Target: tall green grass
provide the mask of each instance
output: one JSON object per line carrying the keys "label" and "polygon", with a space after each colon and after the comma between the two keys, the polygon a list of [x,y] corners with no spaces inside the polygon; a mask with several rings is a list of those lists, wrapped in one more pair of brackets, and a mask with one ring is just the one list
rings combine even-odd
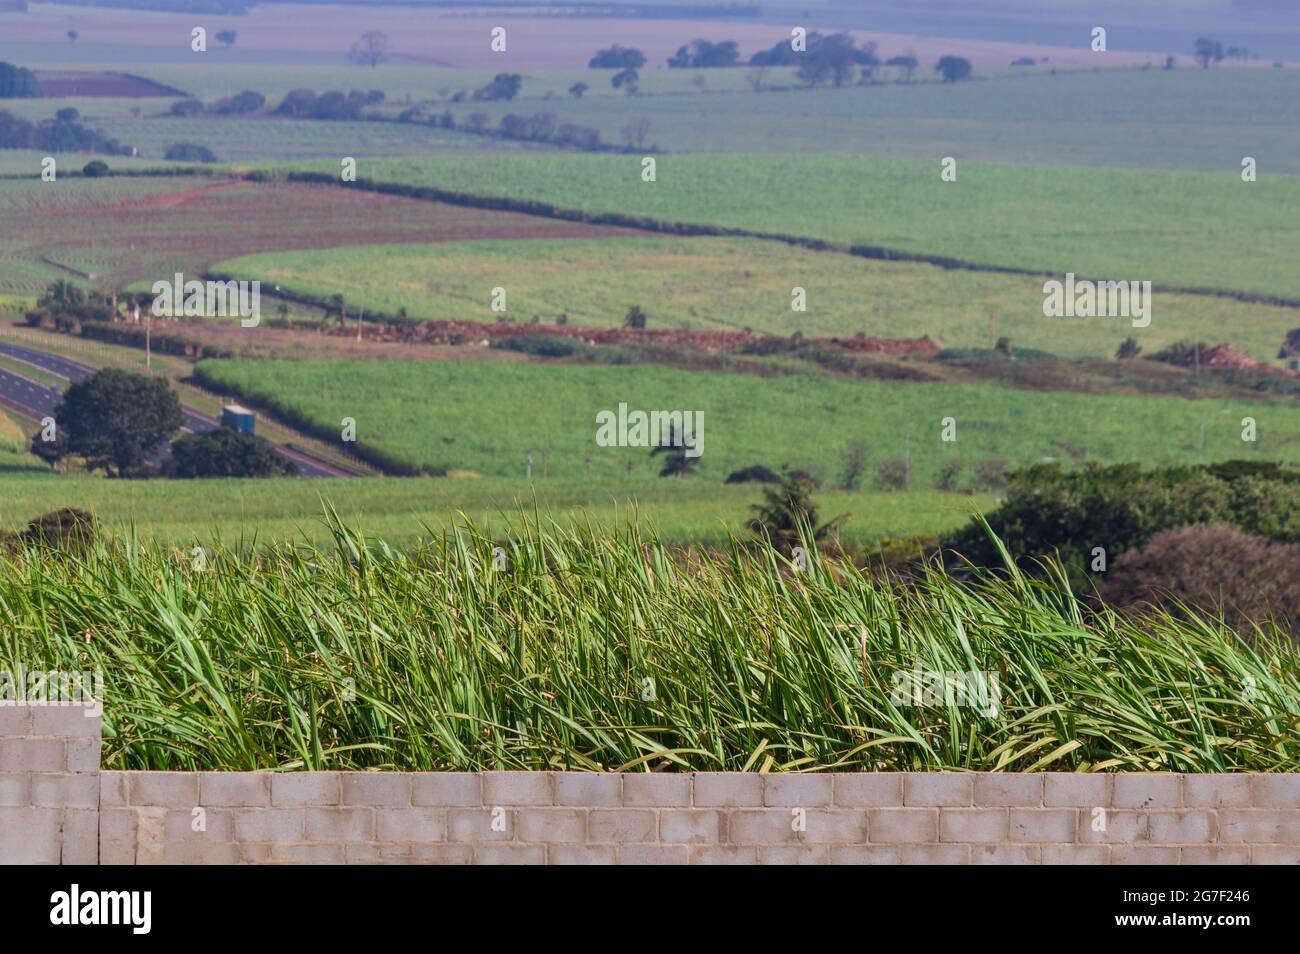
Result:
{"label": "tall green grass", "polygon": [[[209,553],[201,570],[186,553],[125,543],[97,545],[82,557],[25,551],[0,566],[0,667],[102,671],[105,682],[105,764],[120,768],[229,769],[912,770],[1022,770],[1295,771],[1300,768],[1300,674],[1295,647],[1266,632],[1251,645],[1213,623],[1160,618],[1139,626],[1109,613],[1088,616],[1057,574],[1037,583],[1019,576],[969,587],[934,571],[912,588],[892,588],[846,566],[815,559],[804,573],[773,552],[732,546],[720,555],[673,552],[635,525],[614,533],[548,528],[525,516],[507,542],[507,568],[496,566],[492,541],[467,524],[421,552],[402,553],[344,527],[331,515],[334,548],[283,547],[255,558],[230,551]],[[895,674],[915,669],[998,674],[998,713],[953,704],[919,707],[892,702]]]}

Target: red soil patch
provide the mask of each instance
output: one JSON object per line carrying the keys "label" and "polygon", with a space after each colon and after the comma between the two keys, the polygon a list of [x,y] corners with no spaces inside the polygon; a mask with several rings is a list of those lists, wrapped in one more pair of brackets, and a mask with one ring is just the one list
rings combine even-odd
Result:
{"label": "red soil patch", "polygon": [[97,280],[119,287],[139,280],[155,281],[179,271],[198,275],[220,260],[263,252],[318,249],[349,245],[416,243],[486,239],[565,239],[641,235],[634,230],[605,227],[313,185],[177,178],[174,191],[144,196],[124,196],[121,201],[96,205],[22,207],[6,211],[5,233],[20,244],[6,256],[30,260],[45,258],[95,272]]}
{"label": "red soil patch", "polygon": [[1251,357],[1239,351],[1227,342],[1201,350],[1199,356],[1191,355],[1181,363],[1181,367],[1194,367],[1199,363],[1200,367],[1208,368],[1258,370],[1273,372],[1277,370],[1274,366]]}
{"label": "red soil patch", "polygon": [[45,97],[178,98],[183,92],[146,79],[128,74],[111,72],[53,71],[36,70],[35,74]]}
{"label": "red soil patch", "polygon": [[[581,326],[503,322],[449,321],[438,320],[407,324],[376,324],[363,326],[363,338],[368,341],[437,344],[456,344],[526,336],[555,336],[579,340],[589,344],[642,343],[712,352],[734,351],[752,342],[767,340],[787,340],[745,331],[665,330],[614,328],[596,328]],[[927,336],[922,338],[894,339],[876,337],[807,339],[806,343],[812,345],[833,345],[856,353],[882,355],[892,357],[917,356],[927,357],[941,350],[939,345]],[[356,327],[330,329],[329,335],[356,338]]]}

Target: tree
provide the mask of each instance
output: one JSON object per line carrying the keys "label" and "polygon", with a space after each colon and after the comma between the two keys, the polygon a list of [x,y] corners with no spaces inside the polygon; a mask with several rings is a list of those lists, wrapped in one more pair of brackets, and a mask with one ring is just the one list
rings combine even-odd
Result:
{"label": "tree", "polygon": [[180,478],[229,477],[258,478],[297,474],[297,465],[280,456],[266,439],[258,435],[237,432],[223,426],[204,434],[183,436],[173,443],[171,458],[166,468],[168,476]]}
{"label": "tree", "polygon": [[82,174],[86,177],[103,177],[110,174],[110,168],[106,163],[100,160],[92,160],[83,167]]}
{"label": "tree", "polygon": [[340,293],[335,293],[329,297],[329,310],[337,310],[341,326],[346,325],[346,310],[345,297]]}
{"label": "tree", "polygon": [[903,81],[910,84],[913,73],[919,65],[919,59],[913,54],[905,54],[893,57],[886,61],[884,65],[899,68],[903,73]]}
{"label": "tree", "polygon": [[220,100],[212,107],[212,111],[220,115],[241,115],[254,113],[262,109],[265,105],[266,101],[263,95],[255,91],[246,90],[234,96]]}
{"label": "tree", "polygon": [[217,156],[208,148],[199,144],[187,143],[176,143],[167,148],[164,154],[165,159],[171,161],[210,163],[219,161]]}
{"label": "tree", "polygon": [[652,120],[646,117],[636,117],[621,128],[620,133],[629,146],[639,149],[643,147],[646,138],[653,125]]}
{"label": "tree", "polygon": [[697,39],[679,48],[675,55],[666,60],[669,68],[696,68],[729,67],[735,65],[739,60],[738,44],[734,41],[724,41],[716,43],[702,39]]}
{"label": "tree", "polygon": [[971,63],[965,58],[954,56],[942,56],[936,64],[935,71],[941,74],[944,82],[950,82],[955,83],[969,78],[972,71]]}
{"label": "tree", "polygon": [[860,489],[862,480],[866,472],[871,450],[868,446],[860,442],[855,442],[846,448],[841,455],[843,474],[839,488],[848,491],[856,491]]}
{"label": "tree", "polygon": [[216,33],[216,39],[228,48],[234,45],[236,41],[237,35],[236,31],[230,30],[224,30]]}
{"label": "tree", "polygon": [[4,62],[0,62],[0,98],[36,98],[42,95],[40,87],[35,75],[32,71]]}
{"label": "tree", "polygon": [[819,526],[817,510],[812,498],[817,483],[809,475],[796,471],[787,471],[779,485],[764,490],[764,501],[750,507],[754,514],[746,524],[750,532],[770,542],[779,550],[788,553],[798,544],[822,540],[846,521],[849,514],[842,514]]}
{"label": "tree", "polygon": [[377,66],[388,58],[388,36],[384,32],[371,30],[363,33],[359,40],[353,44],[349,56],[352,62],[373,68]]}
{"label": "tree", "polygon": [[585,93],[590,89],[589,85],[581,81],[574,84],[568,89],[568,93],[576,99],[581,99]]}
{"label": "tree", "polygon": [[507,101],[514,99],[519,93],[522,83],[522,76],[517,73],[498,73],[491,82],[474,91],[472,98],[476,100]]}
{"label": "tree", "polygon": [[55,410],[54,416],[60,429],[67,432],[67,452],[83,456],[89,467],[115,471],[118,478],[136,471],[183,425],[183,415],[177,395],[164,380],[114,368],[108,368],[69,386]]}
{"label": "tree", "polygon": [[690,456],[687,452],[688,448],[684,436],[683,430],[670,425],[668,435],[659,435],[657,444],[651,451],[651,458],[664,453],[668,455],[659,473],[659,477],[683,477],[690,473],[699,461],[699,456]]}
{"label": "tree", "polygon": [[172,116],[183,117],[187,117],[197,115],[203,111],[204,107],[200,100],[193,98],[189,98],[174,102],[171,106],[169,111]]}
{"label": "tree", "polygon": [[56,113],[55,117],[58,122],[75,122],[80,116],[79,112],[76,108],[70,107],[60,108]]}
{"label": "tree", "polygon": [[1116,359],[1120,360],[1124,360],[1136,357],[1139,355],[1142,349],[1134,337],[1128,335],[1119,346],[1115,355]]}
{"label": "tree", "polygon": [[852,74],[856,64],[871,65],[878,62],[874,56],[874,44],[859,51],[850,33],[843,32],[827,36],[815,32],[808,37],[807,53],[800,55],[796,76],[811,86],[816,86],[829,81],[839,88]]}
{"label": "tree", "polygon": [[643,53],[637,49],[620,47],[617,43],[610,47],[597,52],[588,63],[589,68],[600,69],[639,69],[645,66],[647,61]]}
{"label": "tree", "polygon": [[626,314],[624,321],[624,328],[640,330],[646,328],[647,317],[639,305],[633,305]]}
{"label": "tree", "polygon": [[1204,70],[1211,65],[1222,61],[1225,56],[1222,44],[1208,37],[1200,37],[1195,41],[1194,57]]}
{"label": "tree", "polygon": [[629,96],[634,94],[638,91],[639,75],[636,69],[628,68],[614,75],[611,81],[614,89],[624,88]]}

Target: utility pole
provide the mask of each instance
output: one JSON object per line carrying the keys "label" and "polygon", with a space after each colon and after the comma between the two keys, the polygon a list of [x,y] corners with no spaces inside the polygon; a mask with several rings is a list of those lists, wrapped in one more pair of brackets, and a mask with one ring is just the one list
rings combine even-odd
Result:
{"label": "utility pole", "polygon": [[527,449],[526,479],[531,480],[532,476],[533,454],[532,448]]}

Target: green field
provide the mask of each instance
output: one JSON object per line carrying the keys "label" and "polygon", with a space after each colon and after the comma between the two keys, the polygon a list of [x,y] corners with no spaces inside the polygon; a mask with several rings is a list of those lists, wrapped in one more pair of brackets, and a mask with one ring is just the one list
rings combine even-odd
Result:
{"label": "green field", "polygon": [[[830,156],[659,156],[656,182],[641,181],[641,160],[634,156],[481,156],[470,162],[447,158],[368,160],[358,165],[359,177],[496,196],[543,201],[589,212],[618,212],[666,220],[775,232],[836,242],[876,244],[915,253],[948,256],[983,264],[1117,280],[1149,280],[1158,286],[1214,288],[1300,298],[1296,251],[1300,244],[1300,177],[1267,176],[1246,184],[1232,168],[1216,174],[997,165],[959,162],[957,182],[941,182],[939,162]],[[296,167],[336,173],[336,163],[299,163]]]}
{"label": "green field", "polygon": [[[608,240],[495,241],[351,247],[247,256],[214,265],[215,271],[321,298],[342,293],[351,304],[391,315],[404,308],[411,318],[491,321],[490,289],[506,287],[510,318],[525,322],[535,315],[547,323],[564,313],[571,324],[618,326],[631,305],[639,304],[649,313],[649,328],[747,329],[776,335],[839,336],[931,337],[948,347],[988,347],[990,310],[997,315],[997,334],[1009,336],[1016,345],[1066,356],[1110,356],[1125,337],[1134,336],[1149,354],[1178,340],[1227,341],[1260,360],[1273,362],[1286,333],[1300,322],[1294,309],[1247,304],[1219,297],[1166,294],[1155,299],[1151,326],[1136,329],[1125,319],[1045,319],[1041,279],[887,262],[806,250],[756,239],[657,238]],[[791,308],[791,292],[796,285],[808,291],[808,310],[799,314]]]}
{"label": "green field", "polygon": [[[723,485],[652,479],[538,479],[531,485],[522,478],[427,478],[132,481],[57,475],[27,457],[29,473],[7,473],[3,440],[0,436],[0,529],[19,529],[38,514],[66,505],[91,510],[114,535],[130,533],[178,546],[192,541],[266,544],[274,540],[328,542],[330,535],[322,517],[325,500],[347,521],[364,522],[367,532],[406,547],[452,526],[462,513],[479,525],[501,531],[525,509],[565,526],[588,523],[608,529],[635,519],[652,522],[667,541],[722,545],[729,531],[741,533],[751,505],[762,499],[761,485]],[[993,506],[991,494],[963,495],[918,490],[896,493],[826,491],[817,498],[829,517],[847,511],[853,514],[841,533],[845,544],[866,545],[917,534],[935,535],[963,526],[972,514]]]}
{"label": "green field", "polygon": [[[791,375],[773,378],[718,372],[693,372],[653,366],[617,367],[584,365],[440,363],[202,361],[198,367],[210,377],[248,393],[264,396],[337,432],[344,417],[355,418],[357,440],[416,466],[466,470],[503,477],[522,475],[527,449],[539,450],[549,448],[549,473],[556,478],[582,478],[588,467],[597,482],[621,477],[630,463],[640,485],[659,471],[646,449],[596,446],[596,413],[627,403],[629,409],[698,411],[704,414],[704,444],[696,475],[685,481],[720,483],[731,471],[756,464],[805,466],[831,482],[838,476],[841,452],[856,442],[872,447],[874,464],[910,454],[914,487],[931,486],[942,463],[955,456],[971,471],[984,458],[1027,464],[1047,458],[1111,461],[1141,459],[1150,464],[1258,456],[1269,459],[1300,460],[1300,406],[1189,401],[1176,398],[1111,396],[1027,391],[954,384],[892,384]],[[1258,422],[1259,442],[1242,443],[1240,420],[1249,414]],[[956,442],[941,442],[940,427],[945,416],[957,420]]]}

